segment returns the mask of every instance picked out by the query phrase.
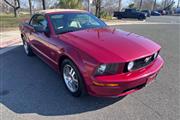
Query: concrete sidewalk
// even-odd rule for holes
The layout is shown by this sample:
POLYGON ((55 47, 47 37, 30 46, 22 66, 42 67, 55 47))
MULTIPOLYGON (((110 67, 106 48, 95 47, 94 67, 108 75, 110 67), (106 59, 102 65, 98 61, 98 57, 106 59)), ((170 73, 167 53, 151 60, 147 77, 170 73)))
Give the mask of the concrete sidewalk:
POLYGON ((13 46, 15 44, 21 43, 21 39, 19 30, 15 30, 17 31, 12 31, 0 32, 0 49, 3 49, 4 48, 13 46))

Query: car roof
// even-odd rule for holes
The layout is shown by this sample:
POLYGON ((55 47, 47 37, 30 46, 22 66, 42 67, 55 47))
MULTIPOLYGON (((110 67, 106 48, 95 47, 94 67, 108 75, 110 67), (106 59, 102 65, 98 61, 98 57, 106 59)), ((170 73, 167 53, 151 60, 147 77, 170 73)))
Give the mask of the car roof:
POLYGON ((41 10, 36 12, 36 13, 41 14, 47 14, 58 13, 62 12, 60 13, 65 12, 88 12, 84 10, 72 9, 47 9, 45 10, 41 10))

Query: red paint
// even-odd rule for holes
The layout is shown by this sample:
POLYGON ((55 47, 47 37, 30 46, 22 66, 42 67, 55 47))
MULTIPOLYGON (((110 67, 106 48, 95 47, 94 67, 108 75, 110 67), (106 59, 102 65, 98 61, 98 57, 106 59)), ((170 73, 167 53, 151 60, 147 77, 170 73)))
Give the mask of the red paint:
MULTIPOLYGON (((44 14, 49 24, 50 32, 49 37, 42 33, 36 33, 31 25, 26 25, 20 26, 21 34, 26 37, 34 52, 53 68, 57 71, 59 71, 60 62, 62 56, 66 56, 70 58, 76 65, 80 71, 84 79, 88 93, 95 96, 123 96, 132 93, 142 88, 135 88, 137 86, 148 83, 154 79, 154 76, 151 80, 151 76, 158 73, 162 67, 164 62, 160 56, 150 64, 145 67, 131 72, 123 73, 121 72, 115 75, 101 76, 94 76, 94 72, 98 66, 98 65, 106 63, 121 63, 120 71, 123 71, 124 66, 125 62, 128 62, 152 55, 156 52, 160 50, 160 46, 154 42, 142 36, 136 34, 123 31, 118 29, 106 27, 107 28, 101 28, 84 30, 62 34, 63 35, 56 35, 49 17, 50 12, 44 14), (93 82, 94 81, 105 84, 110 83, 116 83, 120 85, 117 87, 102 87, 94 85, 93 82)), ((58 12, 55 13, 58 14, 58 12)))

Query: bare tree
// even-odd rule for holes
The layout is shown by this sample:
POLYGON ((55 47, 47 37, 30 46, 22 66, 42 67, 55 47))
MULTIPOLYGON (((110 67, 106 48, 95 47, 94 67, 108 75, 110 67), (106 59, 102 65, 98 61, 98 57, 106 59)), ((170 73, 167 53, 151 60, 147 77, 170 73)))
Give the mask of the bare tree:
POLYGON ((153 11, 156 7, 156 0, 154 0, 153 9, 153 11))
POLYGON ((118 8, 120 12, 121 10, 121 6, 122 0, 119 0, 119 7, 118 8))
POLYGON ((2 11, 2 13, 6 12, 4 13, 9 13, 10 11, 9 7, 10 9, 10 6, 6 4, 3 0, 0 0, 0 14, 2 11))
POLYGON ((164 5, 163 9, 166 10, 168 10, 172 8, 175 3, 174 0, 164 0, 162 4, 164 4, 164 5))
POLYGON ((29 10, 31 16, 32 14, 32 1, 31 0, 27 0, 29 1, 29 10))
POLYGON ((100 0, 95 0, 94 3, 95 1, 96 10, 95 14, 99 19, 101 16, 101 5, 102 1, 100 0))
POLYGON ((5 3, 9 5, 9 6, 13 8, 14 12, 14 16, 17 17, 17 11, 20 7, 20 1, 18 0, 14 0, 14 6, 13 3, 8 2, 10 1, 4 0, 5 3))
POLYGON ((142 7, 142 5, 143 1, 141 0, 140 3, 139 9, 143 8, 142 7))
POLYGON ((45 4, 45 0, 42 0, 43 10, 47 9, 46 8, 45 4))

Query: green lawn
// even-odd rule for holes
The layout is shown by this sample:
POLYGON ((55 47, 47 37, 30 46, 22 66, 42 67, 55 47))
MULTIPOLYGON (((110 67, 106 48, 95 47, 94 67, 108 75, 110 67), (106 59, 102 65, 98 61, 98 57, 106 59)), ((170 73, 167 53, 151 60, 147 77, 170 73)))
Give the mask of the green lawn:
POLYGON ((24 19, 28 19, 29 17, 29 15, 21 15, 16 18, 11 14, 1 14, 0 17, 0 27, 1 31, 6 31, 10 29, 17 29, 20 22, 22 22, 24 19))

